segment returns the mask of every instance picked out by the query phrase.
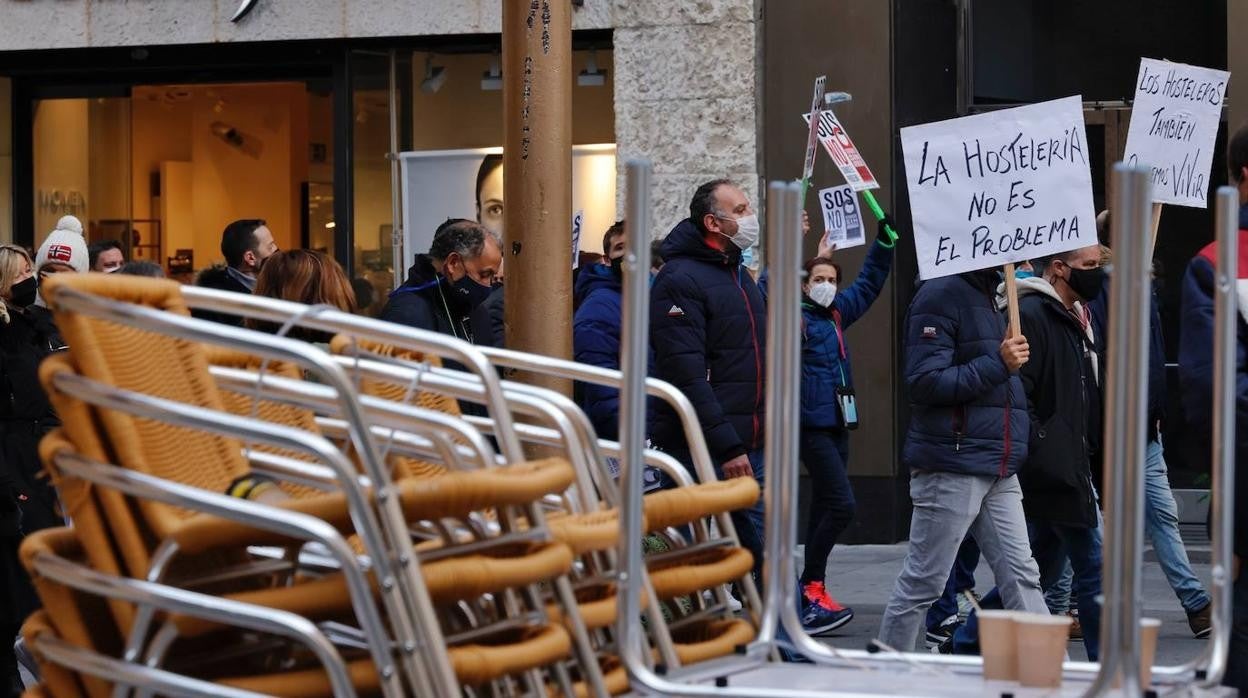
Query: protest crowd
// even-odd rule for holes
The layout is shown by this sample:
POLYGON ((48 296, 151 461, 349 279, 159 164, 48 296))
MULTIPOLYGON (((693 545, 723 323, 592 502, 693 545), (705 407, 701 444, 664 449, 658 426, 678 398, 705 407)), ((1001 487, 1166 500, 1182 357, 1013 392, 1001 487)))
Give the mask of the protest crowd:
MULTIPOLYGON (((901 447, 913 508, 907 552, 875 636, 888 649, 974 655, 980 653, 978 612, 1003 609, 1069 618, 1068 637, 1081 641, 1091 662, 1100 656, 1104 553, 1102 497, 1110 293, 1112 209, 1091 216, 1081 207, 1067 218, 1003 232, 977 228, 960 238, 917 239, 916 229, 938 219, 942 230, 971 226, 997 209, 1031 209, 1045 192, 1041 186, 972 197, 970 206, 948 193, 960 179, 982 182, 988 174, 1064 178, 1066 165, 1085 165, 1083 134, 1060 128, 998 144, 976 138, 972 155, 942 158, 937 137, 928 132, 901 135, 924 140, 921 157, 907 146, 907 160, 927 198, 912 196, 910 227, 883 215, 855 274, 838 258, 844 250, 802 216, 807 248, 816 252, 802 264, 800 458, 811 485, 802 556, 796 562, 798 615, 808 634, 822 637, 854 621, 853 599, 841 595, 827 568, 857 511, 849 473, 851 432, 860 428, 861 402, 890 399, 855 384, 848 330, 871 315, 889 280, 898 246, 914 244, 940 273, 923 269, 898 339, 909 422, 901 447), (983 560, 996 587, 978 596, 973 573, 983 560), (986 261, 1013 253, 1008 267, 986 261)), ((717 474, 722 480, 750 479, 767 488, 766 375, 769 273, 746 258, 761 240, 757 205, 734 180, 714 178, 689 193, 688 216, 655 238, 650 283, 648 375, 674 385, 692 404, 717 474)), ((67 499, 44 473, 39 441, 62 423, 39 378, 41 362, 69 348, 40 289, 61 274, 164 276, 159 265, 126 259, 119 242, 87 243, 79 219, 65 215, 34 253, 15 245, 0 245, 0 370, 8 392, 0 425, 5 600, 1 633, 8 644, 41 604, 18 552, 25 536, 66 523, 67 499)), ((404 281, 383 299, 321 251, 279 248, 265 220, 245 219, 228 224, 219 243, 226 264, 198 274, 197 286, 361 314, 487 347, 504 348, 505 240, 477 211, 438 225, 428 249, 415 255, 404 281)), ((1157 559, 1197 639, 1212 633, 1211 597, 1194 572, 1182 539, 1160 438, 1168 391, 1178 391, 1190 431, 1205 436, 1212 430, 1214 247, 1210 244, 1192 258, 1183 277, 1178 385, 1166 385, 1161 320, 1154 293, 1150 324, 1147 460, 1136 465, 1146 477, 1145 525, 1157 559)), ((587 256, 574 274, 573 360, 595 367, 620 369, 626 248, 635 228, 620 220, 601 233, 601 253, 587 256)), ((1248 556, 1248 477, 1239 477, 1235 515, 1234 624, 1226 682, 1248 691, 1248 575, 1239 576, 1238 560, 1248 556)), ((648 444, 695 472, 694 457, 678 417, 668 406, 652 400, 645 411, 648 444)), ((601 439, 619 439, 621 404, 617 389, 579 382, 573 394, 601 439)), ((1227 153, 1230 182, 1240 190, 1239 259, 1248 261, 1248 130, 1245 126, 1230 137, 1227 153)), ((730 515, 742 546, 752 554, 754 582, 764 586, 764 507, 762 498, 730 515)), ((197 310, 197 317, 329 348, 335 337, 323 331, 197 310)), ((1248 457, 1248 314, 1242 307, 1238 327, 1237 457, 1248 457)), ((21 671, 38 672, 20 642, 16 653, 3 652, 7 691, 21 693, 21 671)), ((224 493, 247 499, 265 498, 273 489, 248 479, 224 493)), ((646 471, 647 491, 676 487, 666 473, 646 471)), ((646 544, 663 547, 662 537, 652 533, 646 544)))

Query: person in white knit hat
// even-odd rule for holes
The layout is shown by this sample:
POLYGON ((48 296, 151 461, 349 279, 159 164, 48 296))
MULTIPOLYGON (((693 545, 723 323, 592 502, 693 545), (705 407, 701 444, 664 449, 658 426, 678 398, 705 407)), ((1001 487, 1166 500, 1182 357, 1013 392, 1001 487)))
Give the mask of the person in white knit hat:
POLYGON ((36 273, 41 279, 50 274, 65 272, 85 273, 88 269, 89 255, 81 221, 73 215, 66 215, 59 220, 55 228, 46 238, 38 250, 35 261, 36 273))

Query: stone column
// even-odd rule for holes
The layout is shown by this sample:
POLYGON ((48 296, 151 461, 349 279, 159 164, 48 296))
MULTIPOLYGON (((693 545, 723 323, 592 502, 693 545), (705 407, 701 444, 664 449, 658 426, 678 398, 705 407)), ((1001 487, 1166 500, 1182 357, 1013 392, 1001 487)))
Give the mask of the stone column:
MULTIPOLYGON (((688 203, 697 185, 714 178, 729 177, 742 186, 753 203, 758 206, 758 99, 756 88, 756 23, 753 0, 701 0, 697 2, 674 2, 670 0, 615 0, 613 7, 616 129, 617 150, 620 173, 627 158, 644 157, 654 161, 653 219, 644 226, 653 237, 664 237, 677 222, 688 216, 688 203)), ((623 202, 623 174, 618 185, 623 202)))

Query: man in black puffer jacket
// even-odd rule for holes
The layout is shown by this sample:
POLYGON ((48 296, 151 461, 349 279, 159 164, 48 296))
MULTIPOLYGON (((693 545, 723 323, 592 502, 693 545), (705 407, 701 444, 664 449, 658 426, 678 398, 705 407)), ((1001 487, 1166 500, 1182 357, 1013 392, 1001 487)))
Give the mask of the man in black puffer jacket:
MULTIPOLYGON (((668 235, 661 250, 665 263, 654 282, 651 297, 651 340, 655 355, 655 375, 683 391, 696 410, 717 473, 721 478, 753 477, 763 485, 765 329, 767 324, 765 301, 749 271, 741 266, 741 251, 756 244, 760 225, 745 193, 729 180, 719 179, 699 186, 690 204, 690 218, 679 223, 668 235)), ((761 502, 746 512, 734 512, 733 521, 742 544, 754 554, 756 576, 761 572, 763 521, 761 502)), ((692 462, 679 420, 668 410, 655 421, 653 441, 686 465, 692 462)))

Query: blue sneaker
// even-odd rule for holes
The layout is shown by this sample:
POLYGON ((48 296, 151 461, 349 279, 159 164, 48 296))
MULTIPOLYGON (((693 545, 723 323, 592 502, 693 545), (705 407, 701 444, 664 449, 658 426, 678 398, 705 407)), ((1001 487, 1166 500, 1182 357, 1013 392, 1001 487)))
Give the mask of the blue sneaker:
POLYGON ((799 601, 800 607, 800 616, 803 626, 807 633, 813 636, 819 636, 840 628, 852 620, 854 616, 852 609, 838 604, 827 592, 823 582, 813 581, 804 585, 799 601))

